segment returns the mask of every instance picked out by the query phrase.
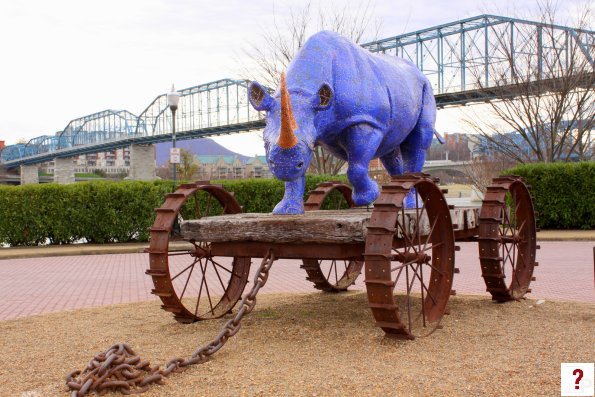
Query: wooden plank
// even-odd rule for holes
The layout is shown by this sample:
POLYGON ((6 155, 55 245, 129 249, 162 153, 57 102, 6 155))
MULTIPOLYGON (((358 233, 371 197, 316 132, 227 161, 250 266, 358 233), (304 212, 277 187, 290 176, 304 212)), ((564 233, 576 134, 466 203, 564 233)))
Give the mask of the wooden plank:
POLYGON ((302 215, 279 215, 254 213, 225 215, 193 220, 182 223, 182 234, 184 238, 192 238, 198 241, 222 242, 229 241, 252 241, 286 243, 327 243, 360 242, 365 241, 364 230, 372 213, 364 210, 344 211, 309 211, 302 215))
MULTIPOLYGON (((372 214, 372 210, 360 209, 347 210, 309 211, 302 215, 275 215, 268 213, 250 213, 215 216, 196 220, 190 220, 182 223, 181 228, 183 238, 189 240, 213 242, 250 241, 277 243, 293 243, 297 244, 310 243, 358 243, 365 242, 369 220, 372 214)), ((479 208, 461 207, 450 210, 452 221, 456 225, 455 230, 472 230, 477 227, 479 216, 479 208)), ((412 230, 415 220, 415 210, 406 210, 404 218, 399 212, 399 222, 405 230, 412 230)), ((427 219, 421 219, 421 226, 422 234, 428 233, 430 229, 427 219)), ((397 227, 397 237, 402 237, 402 229, 397 227)))

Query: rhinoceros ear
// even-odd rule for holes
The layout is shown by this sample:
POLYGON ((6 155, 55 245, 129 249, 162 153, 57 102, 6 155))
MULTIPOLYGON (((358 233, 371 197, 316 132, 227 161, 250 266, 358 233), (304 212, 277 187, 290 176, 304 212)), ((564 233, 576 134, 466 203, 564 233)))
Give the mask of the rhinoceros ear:
POLYGON ((273 98, 269 94, 266 89, 257 82, 254 81, 250 83, 248 90, 249 96, 249 100, 252 105, 256 110, 261 111, 269 111, 273 102, 273 98))
POLYGON ((329 107, 332 101, 334 94, 332 88, 328 84, 324 83, 319 89, 316 96, 313 99, 313 107, 316 109, 321 110, 325 109, 329 107))

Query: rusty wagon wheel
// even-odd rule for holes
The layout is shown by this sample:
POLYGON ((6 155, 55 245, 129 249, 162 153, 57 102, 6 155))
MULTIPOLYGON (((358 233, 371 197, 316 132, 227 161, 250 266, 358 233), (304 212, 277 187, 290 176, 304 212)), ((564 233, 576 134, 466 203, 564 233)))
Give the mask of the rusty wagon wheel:
MULTIPOLYGON (((311 281, 316 289, 328 292, 339 292, 346 291, 355 281, 360 274, 364 263, 363 261, 350 260, 341 260, 303 259, 303 263, 301 267, 307 272, 307 280, 311 281)), ((324 182, 319 184, 310 194, 304 205, 306 211, 321 210, 337 210, 356 207, 355 206, 351 197, 352 190, 348 185, 338 182, 324 182)))
POLYGON ((212 256, 209 242, 188 241, 188 247, 177 251, 174 246, 170 246, 170 233, 178 218, 193 219, 216 215, 239 213, 242 209, 231 193, 220 186, 199 182, 181 185, 174 193, 167 194, 163 205, 156 209, 157 215, 154 223, 150 230, 151 236, 149 249, 150 259, 150 267, 146 273, 151 275, 155 288, 151 291, 163 301, 162 309, 172 312, 177 321, 185 323, 222 317, 230 311, 240 298, 247 282, 251 261, 250 257, 239 257, 229 258, 212 256))
POLYGON ((428 175, 417 173, 392 178, 391 182, 383 186, 381 193, 374 205, 374 210, 368 226, 365 248, 365 280, 369 304, 378 326, 389 336, 411 339, 428 335, 438 328, 450 296, 453 279, 455 250, 453 226, 447 203, 440 189, 428 175), (414 188, 417 192, 415 208, 405 209, 405 199, 409 191, 414 188))
POLYGON ((500 302, 522 299, 526 293, 530 292, 529 285, 533 278, 533 271, 536 264, 536 222, 532 199, 528 187, 519 176, 506 176, 494 179, 492 183, 487 189, 483 202, 480 214, 479 235, 479 252, 482 275, 493 300, 500 302))

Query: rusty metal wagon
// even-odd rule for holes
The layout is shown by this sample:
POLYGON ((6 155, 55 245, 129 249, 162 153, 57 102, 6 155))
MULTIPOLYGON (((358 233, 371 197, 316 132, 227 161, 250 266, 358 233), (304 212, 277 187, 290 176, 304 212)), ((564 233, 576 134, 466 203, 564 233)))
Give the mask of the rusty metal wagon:
POLYGON ((355 208, 351 199, 351 187, 338 182, 321 183, 311 192, 305 204, 306 214, 297 216, 245 213, 233 195, 220 186, 204 182, 181 185, 175 192, 167 195, 151 230, 149 274, 155 286, 152 292, 162 300, 164 310, 172 313, 177 321, 185 323, 222 317, 231 312, 247 285, 252 258, 300 259, 307 276, 316 289, 329 292, 346 291, 364 269, 368 303, 377 324, 387 335, 409 339, 430 334, 439 327, 451 294, 454 274, 458 272, 455 266, 456 241, 478 241, 479 257, 483 278, 492 299, 501 302, 520 299, 528 292, 536 261, 536 229, 532 198, 528 187, 519 176, 497 177, 488 188, 481 207, 455 207, 448 204, 436 181, 426 174, 405 174, 386 183, 372 208, 355 208), (405 209, 404 200, 411 188, 417 191, 417 208, 405 209), (171 244, 172 235, 179 235, 187 245, 171 244), (343 204, 333 208, 335 201, 343 204))

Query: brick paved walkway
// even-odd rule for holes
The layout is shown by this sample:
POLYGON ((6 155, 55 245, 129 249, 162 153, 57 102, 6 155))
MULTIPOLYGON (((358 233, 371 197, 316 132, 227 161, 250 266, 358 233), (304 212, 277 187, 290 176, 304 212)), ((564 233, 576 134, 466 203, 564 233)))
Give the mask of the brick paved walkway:
MULTIPOLYGON (((80 256, 0 260, 0 320, 4 320, 64 310, 156 299, 150 293, 153 281, 143 273, 148 266, 148 254, 114 254, 110 255, 80 256)), ((531 286, 533 293, 528 296, 533 299, 552 299, 595 303, 593 252, 594 242, 540 242, 542 248, 538 253, 539 266, 535 272, 537 279, 531 286)), ((461 251, 457 253, 456 262, 462 273, 455 276, 454 287, 458 294, 486 294, 478 262, 476 243, 460 243, 461 251)), ((314 291, 310 283, 305 280, 305 271, 299 268, 300 261, 281 260, 273 265, 270 278, 263 292, 307 292, 314 291)), ((361 275, 353 289, 364 289, 361 275)), ((251 270, 256 270, 259 260, 255 260, 251 270)))

